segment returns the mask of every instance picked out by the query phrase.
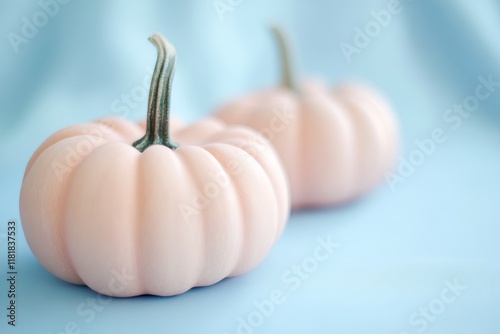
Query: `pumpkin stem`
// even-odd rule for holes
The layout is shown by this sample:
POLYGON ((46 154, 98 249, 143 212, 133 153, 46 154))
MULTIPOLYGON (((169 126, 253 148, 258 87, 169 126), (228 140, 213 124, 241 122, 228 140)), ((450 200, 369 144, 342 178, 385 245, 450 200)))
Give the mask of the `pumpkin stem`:
POLYGON ((279 26, 272 26, 271 30, 279 46, 281 63, 282 67, 282 86, 290 90, 297 91, 294 77, 291 64, 290 55, 290 47, 284 32, 279 26))
POLYGON ((170 140, 169 129, 169 117, 171 89, 175 66, 176 54, 174 46, 169 42, 160 34, 155 34, 148 39, 157 48, 158 56, 151 83, 149 95, 146 131, 145 136, 131 144, 137 149, 142 152, 151 145, 157 144, 166 146, 173 150, 178 147, 170 140))

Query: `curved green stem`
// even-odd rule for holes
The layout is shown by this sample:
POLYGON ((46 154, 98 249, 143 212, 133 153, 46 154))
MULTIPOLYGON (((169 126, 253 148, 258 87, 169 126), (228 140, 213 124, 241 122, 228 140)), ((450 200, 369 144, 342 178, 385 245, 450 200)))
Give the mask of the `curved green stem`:
POLYGON ((282 85, 290 90, 297 91, 294 77, 291 64, 290 55, 290 49, 285 34, 281 28, 277 26, 273 26, 271 29, 276 39, 279 46, 280 52, 280 56, 282 68, 282 85))
POLYGON ((158 56, 151 83, 149 95, 146 133, 143 137, 132 144, 137 149, 142 152, 151 145, 157 144, 166 146, 173 150, 178 147, 170 140, 169 131, 169 117, 171 89, 175 66, 176 55, 174 46, 169 42, 160 34, 155 34, 148 39, 154 44, 158 52, 158 56))

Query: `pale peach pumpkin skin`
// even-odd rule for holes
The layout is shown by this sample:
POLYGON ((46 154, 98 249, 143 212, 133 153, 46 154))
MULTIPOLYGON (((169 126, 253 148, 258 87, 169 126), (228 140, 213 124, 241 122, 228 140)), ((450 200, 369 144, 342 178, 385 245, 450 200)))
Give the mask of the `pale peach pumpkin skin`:
POLYGON ((351 83, 343 84, 331 89, 316 81, 309 81, 300 85, 297 92, 284 87, 274 88, 238 99, 223 106, 214 115, 229 124, 239 124, 250 127, 260 132, 272 142, 281 158, 289 178, 292 195, 292 207, 296 209, 327 206, 341 204, 360 196, 376 186, 395 163, 399 147, 398 125, 391 107, 379 94, 364 85, 351 83))
POLYGON ((171 125, 173 140, 181 145, 175 151, 161 145, 150 146, 142 154, 130 144, 144 134, 144 127, 116 117, 95 122, 63 129, 46 140, 34 154, 27 167, 21 191, 20 210, 23 229, 32 251, 46 269, 63 280, 77 284, 85 284, 100 293, 121 297, 148 294, 165 296, 179 294, 193 287, 211 285, 226 277, 244 274, 262 261, 278 238, 288 218, 290 203, 288 185, 282 166, 271 145, 254 131, 240 127, 228 127, 215 119, 207 119, 186 128, 171 125))

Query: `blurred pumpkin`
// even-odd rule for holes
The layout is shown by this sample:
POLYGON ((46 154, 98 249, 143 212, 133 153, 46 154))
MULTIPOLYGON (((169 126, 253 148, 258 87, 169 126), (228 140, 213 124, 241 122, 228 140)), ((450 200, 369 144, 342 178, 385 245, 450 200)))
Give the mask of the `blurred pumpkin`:
POLYGON ((344 203, 365 193, 378 184, 393 166, 398 152, 398 126, 391 108, 387 102, 373 90, 359 83, 343 83, 331 89, 316 81, 309 81, 297 85, 293 79, 285 37, 280 29, 274 27, 273 31, 280 47, 283 70, 283 81, 282 86, 254 93, 221 106, 214 115, 228 124, 239 124, 248 126, 260 132, 272 142, 282 160, 289 178, 292 196, 292 207, 296 209, 327 206, 344 203))

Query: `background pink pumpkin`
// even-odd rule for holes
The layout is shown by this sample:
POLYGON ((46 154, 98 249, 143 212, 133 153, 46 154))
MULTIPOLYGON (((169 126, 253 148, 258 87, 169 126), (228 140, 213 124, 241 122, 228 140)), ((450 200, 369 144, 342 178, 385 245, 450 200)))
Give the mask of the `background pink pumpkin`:
POLYGON ((374 187, 394 165, 399 146, 397 122, 390 106, 381 96, 366 86, 355 83, 345 83, 331 89, 321 83, 313 81, 301 83, 298 87, 293 79, 285 42, 282 32, 275 28, 274 32, 280 45, 283 68, 283 86, 255 93, 228 103, 215 112, 215 116, 230 124, 240 124, 251 127, 260 132, 272 142, 283 162, 290 181, 292 196, 292 205, 294 209, 325 206, 339 204, 359 196, 374 187))
POLYGON ((174 132, 174 138, 181 145, 177 148, 169 139, 168 124, 169 95, 175 57, 173 46, 156 34, 150 40, 157 46, 159 57, 152 83, 146 134, 140 125, 118 118, 110 118, 65 129, 53 135, 37 150, 28 164, 21 191, 20 208, 23 229, 31 249, 47 270, 62 279, 77 284, 86 284, 98 292, 113 296, 131 296, 143 294, 172 295, 181 293, 193 287, 214 284, 225 277, 243 274, 260 263, 278 238, 287 220, 290 205, 287 184, 283 169, 270 144, 253 130, 237 127, 228 127, 214 119, 208 119, 174 132))

